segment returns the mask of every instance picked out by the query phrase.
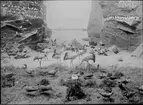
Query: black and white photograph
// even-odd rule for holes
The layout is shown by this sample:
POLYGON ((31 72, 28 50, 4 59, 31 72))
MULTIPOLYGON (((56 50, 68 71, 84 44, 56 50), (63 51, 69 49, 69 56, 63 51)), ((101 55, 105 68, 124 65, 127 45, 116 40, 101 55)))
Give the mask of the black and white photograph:
POLYGON ((1 104, 80 104, 143 104, 143 16, 143 0, 12 0, 2 0, 0 3, 1 13, 0 17, 1 23, 0 31, 1 41, 1 104))

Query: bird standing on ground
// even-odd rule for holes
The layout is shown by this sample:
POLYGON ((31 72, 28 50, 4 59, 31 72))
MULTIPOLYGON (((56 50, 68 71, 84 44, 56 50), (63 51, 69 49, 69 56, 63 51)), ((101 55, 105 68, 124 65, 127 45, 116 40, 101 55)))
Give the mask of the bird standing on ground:
POLYGON ((43 59, 48 56, 46 54, 42 55, 44 54, 42 54, 35 56, 33 59, 33 61, 38 60, 40 65, 40 69, 41 68, 41 64, 43 59))
POLYGON ((86 69, 89 67, 90 68, 89 65, 90 67, 90 65, 89 61, 93 61, 95 64, 96 57, 93 51, 91 54, 91 55, 84 57, 81 62, 80 65, 84 62, 87 62, 88 65, 86 69))
POLYGON ((82 50, 84 51, 78 53, 80 58, 86 53, 86 50, 82 50))
MULTIPOLYGON (((52 57, 53 58, 58 59, 56 60, 60 59, 60 64, 61 62, 61 56, 65 49, 64 46, 60 47, 62 46, 58 47, 56 46, 54 49, 54 53, 52 57)), ((57 60, 57 62, 58 62, 58 61, 57 60)))
POLYGON ((52 70, 48 71, 48 73, 46 74, 53 76, 55 76, 58 71, 58 67, 57 67, 52 70))
MULTIPOLYGON (((58 63, 59 58, 60 59, 61 59, 61 55, 56 53, 55 50, 52 56, 52 58, 57 59, 57 65, 58 63)), ((60 61, 61 61, 61 60, 60 60, 60 61)))
POLYGON ((46 57, 48 60, 48 54, 54 51, 51 50, 53 49, 47 48, 42 51, 46 54, 47 57, 46 57))
POLYGON ((62 60, 70 60, 70 69, 72 64, 73 67, 74 69, 73 60, 75 60, 79 55, 80 54, 70 55, 69 52, 66 52, 64 56, 64 59, 62 60))

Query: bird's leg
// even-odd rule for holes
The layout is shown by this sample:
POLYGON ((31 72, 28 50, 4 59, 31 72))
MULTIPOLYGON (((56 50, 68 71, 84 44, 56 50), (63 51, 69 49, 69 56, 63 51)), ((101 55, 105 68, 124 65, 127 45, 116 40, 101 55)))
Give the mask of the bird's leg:
POLYGON ((88 66, 88 62, 87 65, 86 69, 87 71, 89 64, 88 66))
POLYGON ((91 69, 91 64, 89 62, 89 72, 91 69))
POLYGON ((46 53, 46 60, 48 60, 48 53, 46 53))
POLYGON ((41 64, 40 65, 40 61, 38 61, 39 63, 39 68, 41 64))
POLYGON ((60 55, 60 64, 61 62, 61 53, 60 55))
POLYGON ((86 69, 87 70, 90 69, 90 65, 88 61, 87 62, 88 65, 86 69), (88 68, 89 69, 87 69, 87 68, 88 68))
POLYGON ((57 60, 57 66, 58 64, 58 58, 57 60))
POLYGON ((72 66, 74 69, 73 61, 72 59, 72 66))
POLYGON ((72 59, 70 62, 70 68, 71 70, 72 63, 72 59))

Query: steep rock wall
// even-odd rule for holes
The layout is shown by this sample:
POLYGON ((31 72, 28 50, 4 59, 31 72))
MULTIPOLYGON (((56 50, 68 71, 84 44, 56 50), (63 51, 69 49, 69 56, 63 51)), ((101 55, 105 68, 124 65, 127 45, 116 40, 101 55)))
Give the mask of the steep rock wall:
POLYGON ((100 34, 102 27, 103 19, 101 6, 99 5, 99 1, 97 0, 93 0, 91 6, 91 11, 89 20, 88 29, 87 28, 89 37, 91 40, 91 41, 95 41, 94 42, 98 41, 99 37, 100 39, 100 34))
POLYGON ((34 45, 35 47, 38 42, 42 42, 43 39, 47 37, 50 37, 51 33, 51 31, 47 26, 45 22, 46 16, 46 11, 45 13, 46 7, 45 5, 44 5, 42 0, 36 1, 29 0, 29 1, 24 0, 22 1, 1 1, 1 38, 2 42, 1 43, 3 47, 9 44, 10 45, 12 45, 14 43, 20 44, 19 41, 23 40, 21 41, 23 42, 22 44, 29 44, 29 46, 31 46, 30 44, 34 45))
POLYGON ((133 50, 141 43, 142 39, 142 29, 143 31, 142 24, 142 1, 130 1, 124 2, 126 1, 112 0, 109 1, 105 0, 98 1, 98 5, 94 0, 92 1, 91 16, 92 17, 89 21, 88 30, 89 36, 96 37, 96 39, 99 39, 99 34, 94 34, 96 33, 100 33, 100 41, 101 39, 107 46, 116 45, 121 48, 129 50, 133 50), (102 18, 99 16, 101 16, 99 13, 97 17, 97 12, 92 12, 93 11, 101 11, 102 13, 102 18), (99 4, 101 8, 102 9, 94 10, 97 9, 97 4, 99 8, 99 4), (100 20, 99 18, 103 19, 104 20, 98 21, 100 20), (102 27, 101 32, 100 32, 100 28, 102 27), (102 25, 97 25, 100 23, 102 25))

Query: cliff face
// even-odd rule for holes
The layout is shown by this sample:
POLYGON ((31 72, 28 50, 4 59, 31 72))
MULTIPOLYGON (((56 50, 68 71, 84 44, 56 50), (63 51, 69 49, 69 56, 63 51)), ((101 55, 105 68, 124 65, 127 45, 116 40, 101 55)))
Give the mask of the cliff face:
POLYGON ((19 44, 31 44, 35 45, 39 42, 42 42, 43 39, 50 36, 51 35, 51 31, 47 26, 45 22, 46 14, 45 13, 46 6, 44 5, 42 0, 36 1, 28 1, 24 0, 22 1, 1 1, 1 34, 2 46, 6 46, 8 44, 18 43, 19 44))
POLYGON ((102 27, 103 19, 101 6, 99 5, 99 1, 97 0, 93 0, 91 6, 91 11, 89 20, 88 29, 88 34, 90 39, 95 42, 98 41, 99 37, 100 39, 100 34, 102 27))
POLYGON ((99 34, 95 34, 98 33, 100 33, 100 38, 107 46, 116 45, 121 48, 131 50, 133 50, 141 43, 142 39, 142 1, 118 1, 120 0, 114 1, 116 0, 112 1, 103 0, 95 3, 95 1, 92 1, 91 17, 89 23, 88 30, 89 36, 95 37, 96 39, 99 38, 99 34), (99 12, 92 12, 94 11, 98 11, 102 12, 102 15, 99 14, 99 12), (98 7, 100 6, 101 8, 98 7), (100 24, 102 25, 97 25, 100 24), (95 10, 96 9, 98 10, 95 10))

